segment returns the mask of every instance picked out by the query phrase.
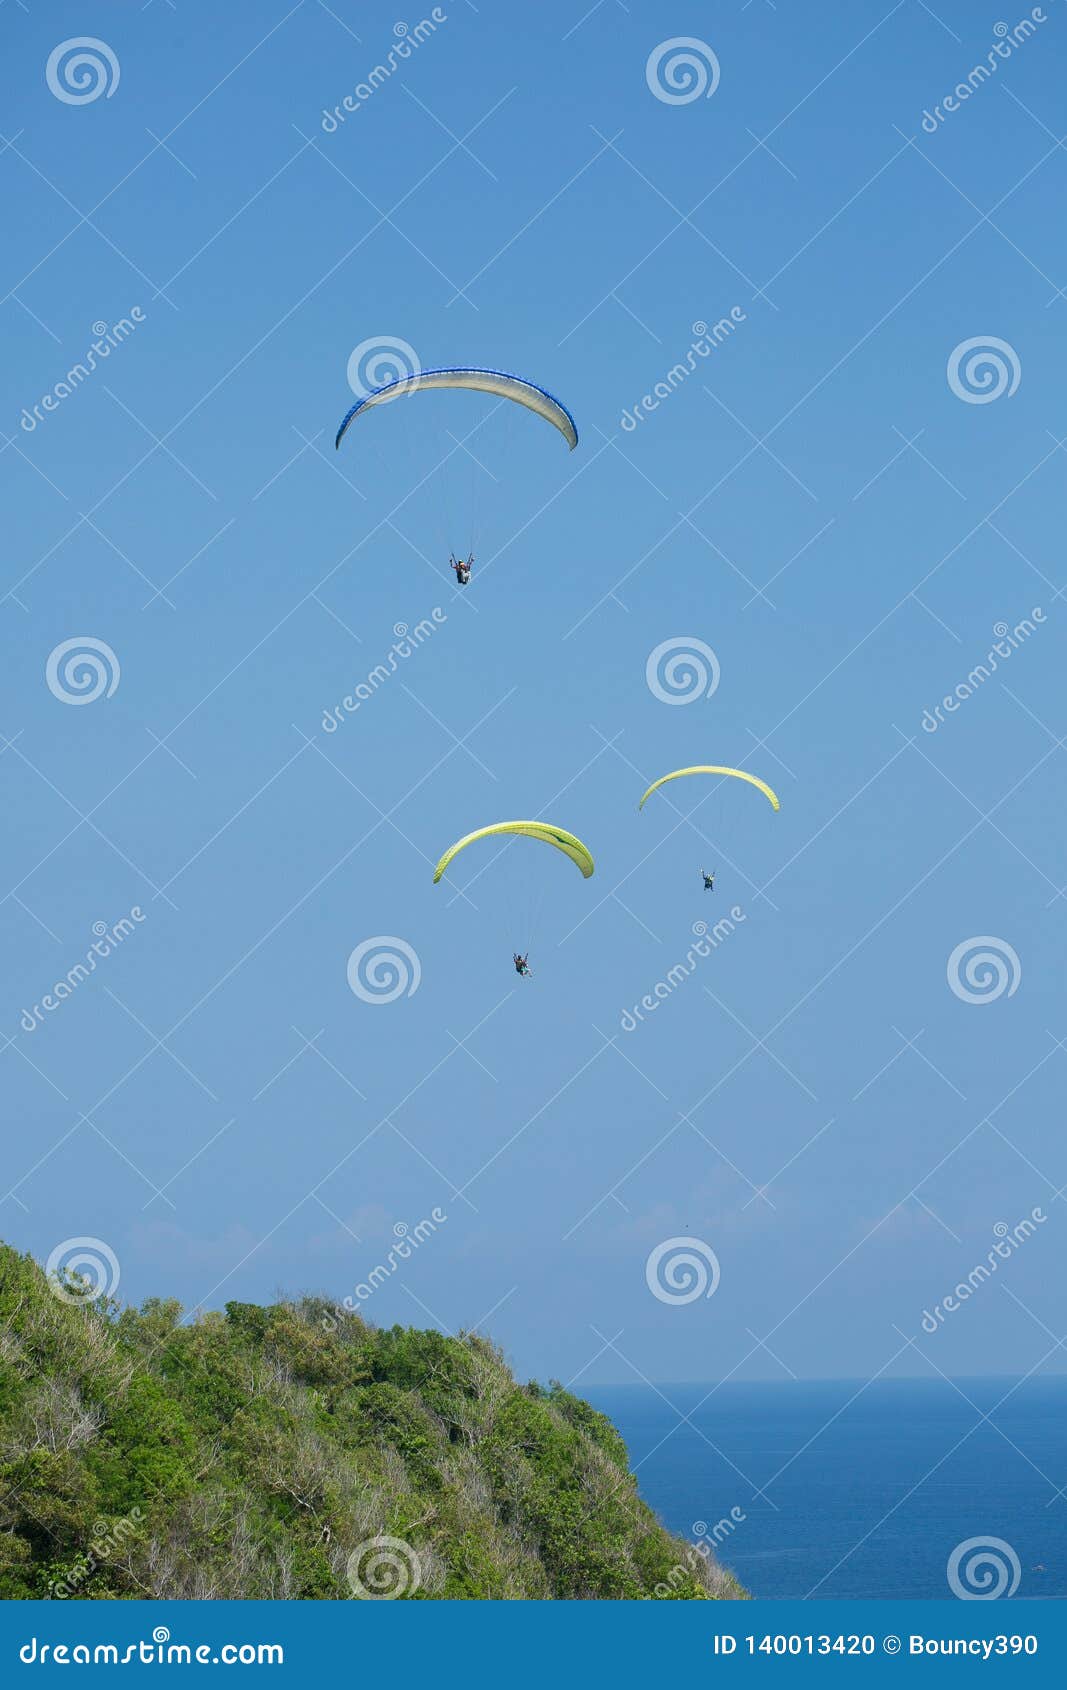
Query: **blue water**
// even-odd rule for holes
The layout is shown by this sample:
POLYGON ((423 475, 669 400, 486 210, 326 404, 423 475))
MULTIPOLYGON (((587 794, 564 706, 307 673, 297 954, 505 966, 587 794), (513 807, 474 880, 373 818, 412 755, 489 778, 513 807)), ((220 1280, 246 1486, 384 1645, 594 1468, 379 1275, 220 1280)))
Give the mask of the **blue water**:
MULTIPOLYGON (((954 1548, 971 1538, 1001 1538, 1018 1560, 1017 1600, 1067 1596, 1067 1377, 1016 1382, 1008 1380, 833 1382, 706 1386, 628 1386, 588 1388, 585 1396, 612 1419, 626 1440, 642 1494, 672 1532, 692 1541, 708 1538, 719 1521, 717 1555, 756 1598, 949 1598, 947 1566, 954 1548)), ((1012 1560, 999 1550, 998 1560, 1013 1577, 1012 1560)))

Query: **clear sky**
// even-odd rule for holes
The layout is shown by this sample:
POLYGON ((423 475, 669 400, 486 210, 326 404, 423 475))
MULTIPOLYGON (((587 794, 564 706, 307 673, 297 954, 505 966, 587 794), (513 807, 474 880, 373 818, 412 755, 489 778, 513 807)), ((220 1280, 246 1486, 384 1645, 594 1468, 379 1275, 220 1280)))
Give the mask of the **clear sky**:
POLYGON ((449 0, 404 59, 396 6, 156 0, 145 7, 3 6, 3 415, 2 937, 3 1236, 41 1258, 86 1237, 114 1253, 121 1299, 175 1294, 192 1308, 310 1289, 353 1298, 405 1227, 447 1216, 375 1286, 364 1312, 376 1321, 487 1327, 521 1373, 584 1382, 1063 1370, 1055 1292, 1063 1277, 1065 845, 1063 519, 1067 157, 1058 142, 1067 36, 1059 0, 1018 46, 971 0, 851 0, 850 5, 509 5, 449 0), (567 401, 582 434, 575 453, 538 418, 479 395, 419 395, 363 417, 335 455, 354 348, 395 343, 425 366, 473 363, 527 374, 567 401), (592 881, 542 844, 477 847, 435 888, 431 865, 454 838, 488 821, 541 814, 580 835, 598 860, 592 881), (719 1287, 686 1303, 648 1288, 649 1254, 682 1237, 715 1254, 719 1287), (376 1003, 349 987, 352 951, 382 937, 409 947, 408 993, 376 1003), (715 655, 700 695, 666 703, 648 658, 666 642, 715 655), (742 762, 778 789, 780 814, 742 782, 680 781, 636 811, 644 785, 668 769, 742 762), (1033 1231, 931 1334, 921 1322, 1036 1207, 1033 1231), (329 734, 322 721, 424 619, 434 631, 329 734), (88 639, 112 689, 86 703, 56 648, 88 639), (52 49, 88 33, 109 93, 69 82, 52 49), (135 907, 126 938, 52 1008, 33 1009, 135 907), (948 961, 978 940, 997 957, 984 992, 948 961), (704 89, 668 80, 676 37, 694 37, 704 89), (734 911, 721 944, 695 960, 693 925, 734 911), (119 342, 56 396, 105 324, 119 342), (474 544, 474 582, 456 590, 447 549, 474 544), (988 665, 996 628, 1027 619, 1016 650, 988 665), (733 328, 706 358, 692 344, 733 310, 733 328), (510 954, 529 946, 533 979, 517 979, 510 954))

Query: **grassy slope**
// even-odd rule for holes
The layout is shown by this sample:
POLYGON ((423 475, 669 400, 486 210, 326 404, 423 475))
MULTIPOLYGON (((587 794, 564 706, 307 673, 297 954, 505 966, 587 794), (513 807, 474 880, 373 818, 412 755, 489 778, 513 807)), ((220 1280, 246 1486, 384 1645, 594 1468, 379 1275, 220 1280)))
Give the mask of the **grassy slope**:
POLYGON ((376 1330, 314 1298, 262 1308, 236 1303, 183 1326, 178 1304, 150 1301, 139 1313, 66 1303, 54 1293, 33 1260, 0 1245, 0 1597, 349 1598, 353 1573, 372 1589, 401 1589, 414 1599, 708 1598, 744 1595, 727 1573, 666 1533, 637 1494, 623 1442, 608 1419, 559 1387, 519 1386, 494 1348, 481 1338, 407 1329, 376 1330), (383 1535, 401 1541, 381 1565, 369 1540, 383 1535))

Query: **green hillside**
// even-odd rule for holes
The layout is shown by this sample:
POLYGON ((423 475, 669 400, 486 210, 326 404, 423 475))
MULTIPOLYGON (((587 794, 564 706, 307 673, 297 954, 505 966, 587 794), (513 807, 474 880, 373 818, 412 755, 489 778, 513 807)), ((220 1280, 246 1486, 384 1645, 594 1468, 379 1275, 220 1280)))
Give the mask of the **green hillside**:
POLYGON ((495 1348, 483 1339, 395 1327, 382 1331, 309 1296, 268 1307, 234 1303, 184 1324, 178 1303, 151 1300, 139 1311, 64 1300, 32 1259, 0 1245, 0 1598, 327 1598, 398 1595, 408 1599, 729 1598, 745 1594, 712 1559, 667 1534, 638 1496, 622 1439, 606 1418, 563 1389, 518 1384, 495 1348))

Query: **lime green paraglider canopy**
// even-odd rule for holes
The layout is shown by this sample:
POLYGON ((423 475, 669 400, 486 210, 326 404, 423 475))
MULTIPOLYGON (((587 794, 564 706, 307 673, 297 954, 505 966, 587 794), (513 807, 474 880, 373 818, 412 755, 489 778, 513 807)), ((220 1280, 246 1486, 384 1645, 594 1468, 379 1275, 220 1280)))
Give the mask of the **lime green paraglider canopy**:
POLYGON ((577 865, 585 878, 592 877, 595 868, 594 861, 587 847, 574 835, 552 824, 539 821, 506 821, 481 828, 460 839, 445 852, 436 866, 433 878, 435 884, 439 881, 457 854, 475 841, 499 834, 514 834, 529 837, 551 845, 563 852, 577 865))
POLYGON ((639 809, 643 808, 646 801, 653 792, 666 783, 685 776, 702 774, 731 776, 747 782, 760 790, 766 797, 776 811, 780 809, 779 799, 771 787, 757 777, 743 770, 721 766, 702 765, 679 769, 656 780, 647 790, 640 801, 639 809))

